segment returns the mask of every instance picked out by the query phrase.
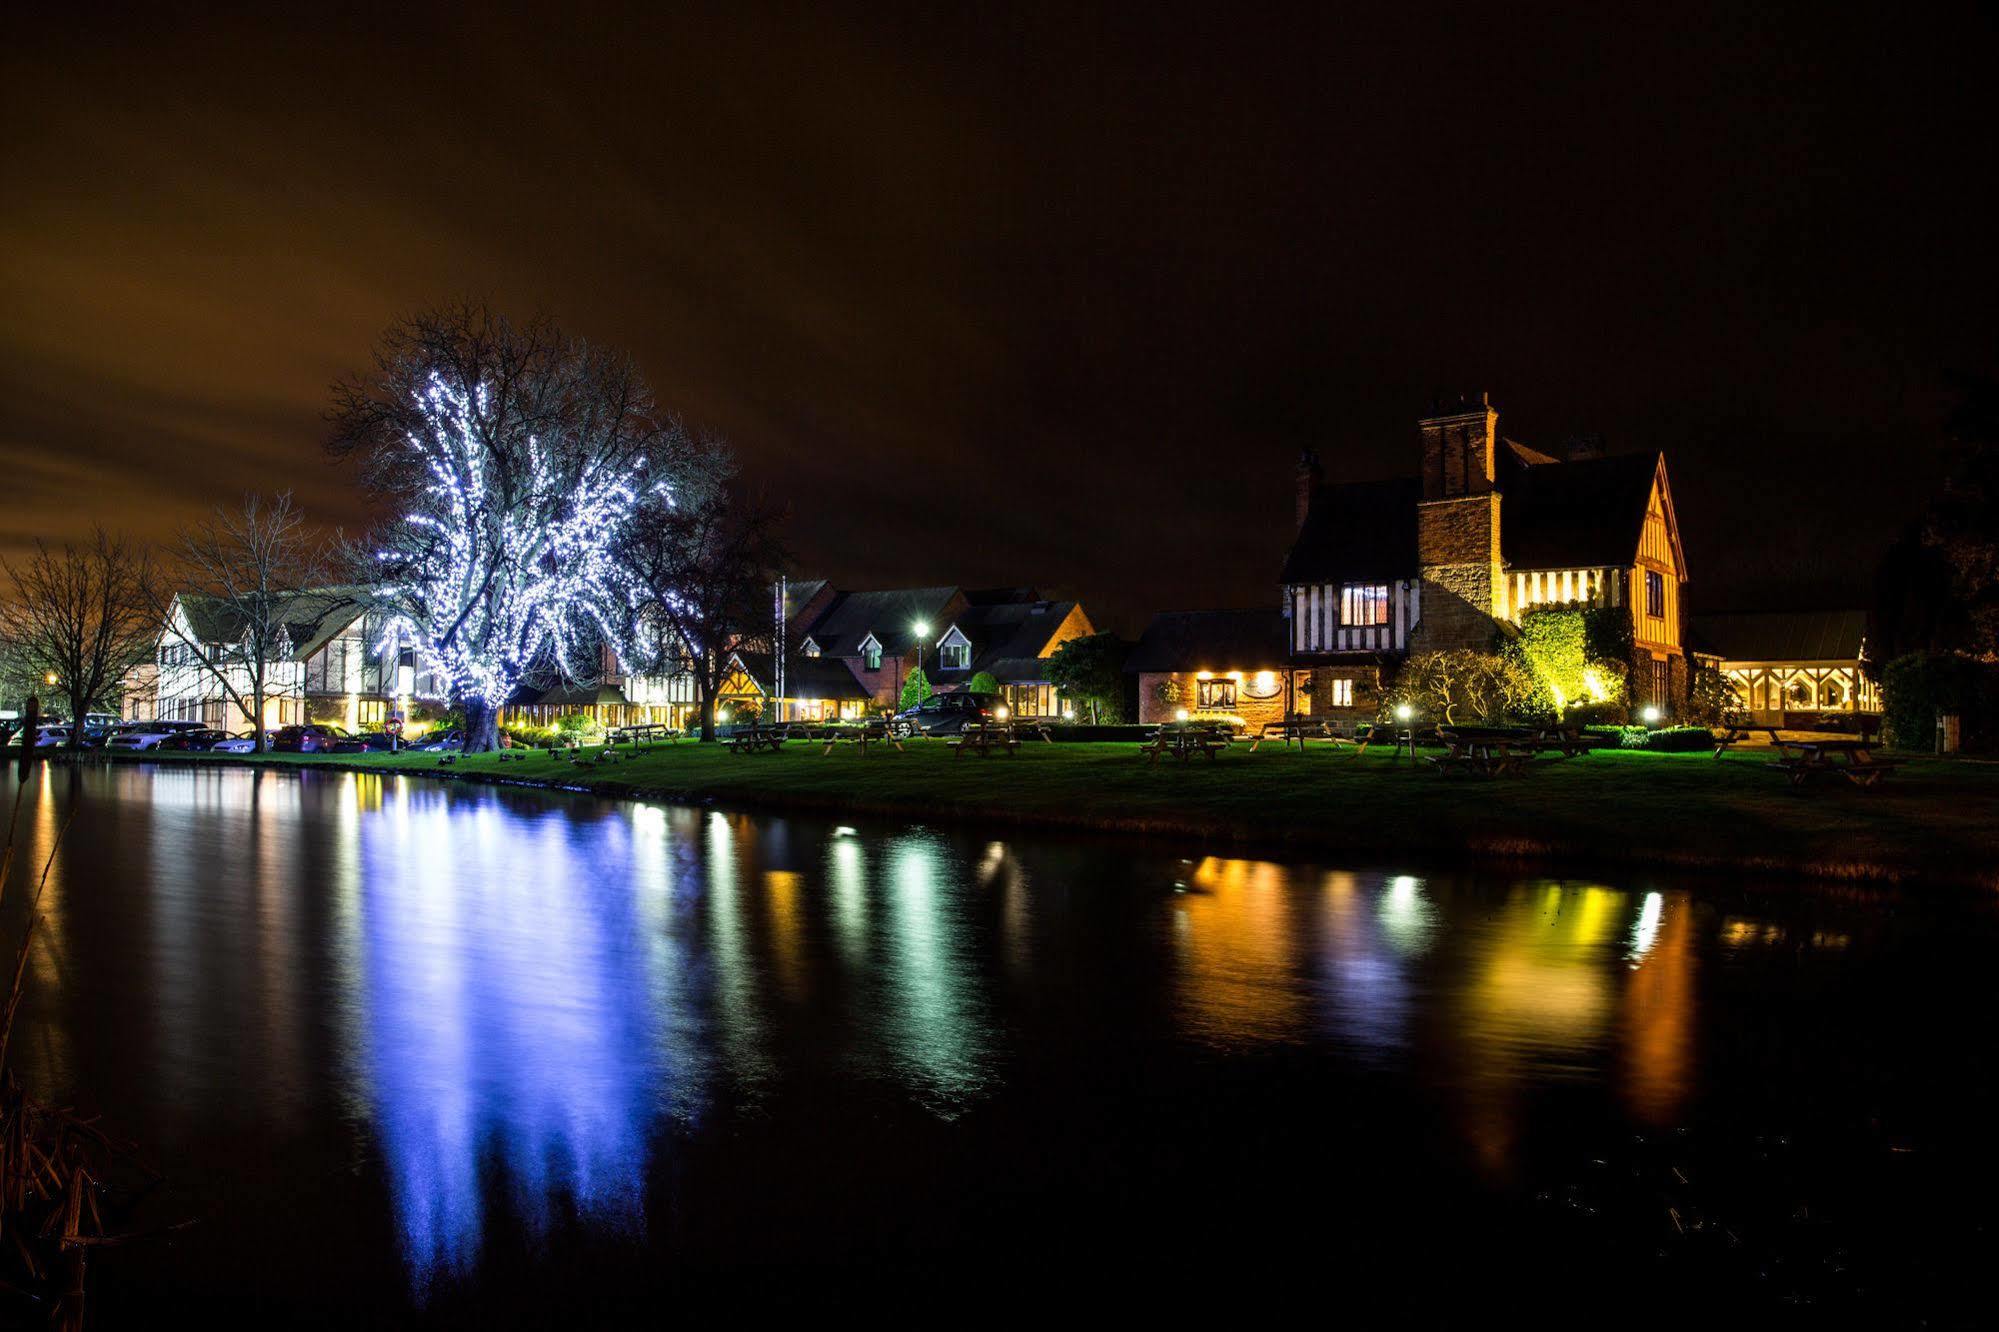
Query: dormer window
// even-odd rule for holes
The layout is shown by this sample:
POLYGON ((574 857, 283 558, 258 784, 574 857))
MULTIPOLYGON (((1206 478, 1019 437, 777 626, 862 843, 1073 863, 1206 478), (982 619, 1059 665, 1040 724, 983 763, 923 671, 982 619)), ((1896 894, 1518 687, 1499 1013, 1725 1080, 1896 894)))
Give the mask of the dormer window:
POLYGON ((960 670, 970 668, 971 650, 969 643, 959 642, 948 642, 939 647, 939 664, 945 669, 960 670))
POLYGON ((864 670, 871 672, 879 671, 882 666, 883 645, 871 634, 863 640, 860 646, 864 670))
POLYGON ((807 637, 802 643, 800 649, 802 656, 809 658, 818 658, 821 654, 821 649, 814 639, 807 637))

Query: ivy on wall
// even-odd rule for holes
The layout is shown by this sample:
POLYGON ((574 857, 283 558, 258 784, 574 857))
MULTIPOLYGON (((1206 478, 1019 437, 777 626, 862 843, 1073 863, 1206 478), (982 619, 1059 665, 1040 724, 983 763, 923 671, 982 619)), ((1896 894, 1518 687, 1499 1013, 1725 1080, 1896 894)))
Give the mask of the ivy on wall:
POLYGON ((1536 681, 1542 706, 1559 718, 1574 708, 1616 706, 1624 697, 1631 642, 1629 617, 1615 610, 1595 609, 1550 609, 1530 612, 1522 617, 1518 636, 1510 641, 1506 650, 1516 655, 1536 681))

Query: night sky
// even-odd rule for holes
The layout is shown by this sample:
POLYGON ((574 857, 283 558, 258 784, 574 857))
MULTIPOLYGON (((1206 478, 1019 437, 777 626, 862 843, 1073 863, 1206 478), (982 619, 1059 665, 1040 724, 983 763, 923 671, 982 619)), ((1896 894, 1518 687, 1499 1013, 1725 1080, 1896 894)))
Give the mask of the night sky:
POLYGON ((0 63, 0 438, 8 487, 0 551, 104 522, 151 538, 246 489, 295 489, 317 518, 352 529, 369 519, 346 474, 322 457, 328 389, 403 312, 469 295, 632 351, 664 403, 735 441, 751 478, 790 503, 801 570, 852 585, 1035 583, 1071 593, 1127 633, 1155 609, 1274 603, 1298 450, 1314 445, 1341 479, 1414 471, 1416 418, 1438 393, 1491 392, 1507 435, 1547 448, 1592 431, 1612 450, 1667 449, 1699 607, 1851 599, 1884 542, 1937 482, 1949 372, 1999 373, 1991 92, 1995 25, 1969 8, 1735 5, 1548 9, 1325 6, 1300 19, 1238 6, 1133 6, 1122 19, 1012 5, 747 17, 739 5, 631 20, 541 5, 526 19, 312 6, 290 28, 40 6, 10 16, 0 63))

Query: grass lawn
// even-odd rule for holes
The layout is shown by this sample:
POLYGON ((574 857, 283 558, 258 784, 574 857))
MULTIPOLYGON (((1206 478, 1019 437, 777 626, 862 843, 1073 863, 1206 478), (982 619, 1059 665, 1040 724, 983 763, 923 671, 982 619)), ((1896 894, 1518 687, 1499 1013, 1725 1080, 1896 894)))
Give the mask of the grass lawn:
POLYGON ((1769 751, 1739 750, 1724 756, 1604 750, 1573 760, 1540 759, 1525 776, 1496 780, 1439 776, 1428 765, 1375 752, 1236 747, 1214 759, 1148 764, 1130 743, 1024 744, 1016 757, 961 757, 932 739, 910 743, 904 751, 787 744, 782 753, 745 755, 691 742, 661 746, 634 758, 582 766, 541 753, 503 764, 497 755, 461 756, 445 767, 434 754, 240 757, 177 754, 175 761, 317 766, 554 785, 616 796, 700 800, 940 821, 955 820, 1136 831, 1354 854, 1460 860, 1506 855, 1578 868, 1635 864, 1801 873, 1819 877, 1915 880, 1999 886, 1999 765, 1913 758, 1878 788, 1864 791, 1831 777, 1799 790, 1769 766, 1769 751))

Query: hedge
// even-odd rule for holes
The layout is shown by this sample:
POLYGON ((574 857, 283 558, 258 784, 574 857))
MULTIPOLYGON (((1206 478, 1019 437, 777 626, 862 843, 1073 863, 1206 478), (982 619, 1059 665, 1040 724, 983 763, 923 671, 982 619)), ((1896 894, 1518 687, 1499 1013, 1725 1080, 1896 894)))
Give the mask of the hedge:
POLYGON ((1584 728, 1584 733, 1598 738, 1615 740, 1620 748, 1656 752, 1690 752, 1711 748, 1715 743, 1712 729, 1702 726, 1679 726, 1654 729, 1642 726, 1589 726, 1584 728))
POLYGON ((1943 653, 1912 653, 1891 660, 1882 671, 1884 726, 1889 743, 1899 748, 1923 750, 1934 748, 1938 713, 1953 713, 1961 717, 1961 744, 1967 748, 1989 747, 1999 740, 1999 664, 1943 653))

